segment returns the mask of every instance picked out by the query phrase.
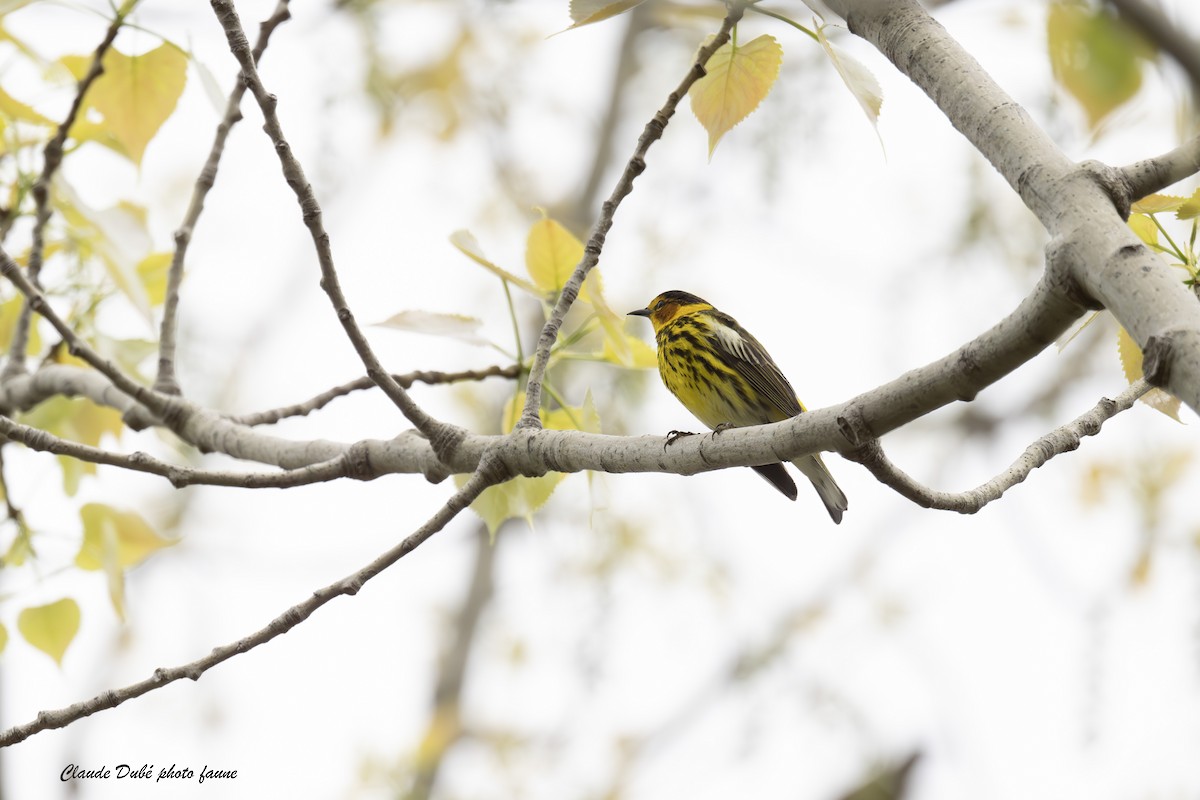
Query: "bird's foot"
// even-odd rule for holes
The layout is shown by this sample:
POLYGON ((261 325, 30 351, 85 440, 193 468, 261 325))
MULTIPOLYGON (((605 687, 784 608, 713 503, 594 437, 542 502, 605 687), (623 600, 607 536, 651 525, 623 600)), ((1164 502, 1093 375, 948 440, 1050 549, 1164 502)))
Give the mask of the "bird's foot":
POLYGON ((720 424, 715 428, 713 430, 711 434, 711 438, 715 438, 719 434, 727 430, 738 427, 731 423, 726 422, 720 424))
POLYGON ((667 435, 666 441, 664 445, 664 451, 669 446, 674 444, 678 439, 696 435, 694 432, 690 432, 675 430, 670 430, 667 435))

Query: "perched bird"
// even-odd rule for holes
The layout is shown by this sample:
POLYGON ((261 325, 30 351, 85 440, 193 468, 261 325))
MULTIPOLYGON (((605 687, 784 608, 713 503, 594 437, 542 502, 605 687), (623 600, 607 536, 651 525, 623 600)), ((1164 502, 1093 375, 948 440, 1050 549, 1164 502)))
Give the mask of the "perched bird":
MULTIPOLYGON (((667 291, 654 298, 648 306, 628 313, 649 318, 656 334, 659 371, 665 385, 692 414, 712 430, 780 422, 798 415, 805 410, 792 387, 763 346, 734 319, 697 296, 681 291, 667 291)), ((848 501, 817 453, 792 462, 812 483, 835 523, 840 523, 848 501)), ((796 487, 781 462, 752 468, 793 501, 797 496, 796 487)))

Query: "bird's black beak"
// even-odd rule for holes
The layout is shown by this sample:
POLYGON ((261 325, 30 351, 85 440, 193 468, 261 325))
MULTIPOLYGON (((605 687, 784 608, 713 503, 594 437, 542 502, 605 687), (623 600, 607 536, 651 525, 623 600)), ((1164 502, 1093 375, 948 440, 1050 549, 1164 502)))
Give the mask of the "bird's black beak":
POLYGON ((637 316, 648 317, 651 315, 651 311, 647 308, 643 308, 628 312, 627 316, 637 316))

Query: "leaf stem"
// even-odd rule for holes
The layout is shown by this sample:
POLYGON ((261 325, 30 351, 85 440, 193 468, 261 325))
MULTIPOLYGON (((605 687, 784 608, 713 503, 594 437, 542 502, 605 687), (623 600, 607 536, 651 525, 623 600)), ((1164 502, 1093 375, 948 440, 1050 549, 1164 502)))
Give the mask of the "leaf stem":
MULTIPOLYGON (((807 35, 815 41, 819 43, 819 37, 815 32, 800 24, 782 14, 763 8, 758 5, 749 5, 748 10, 776 19, 793 27, 807 35)), ((736 38, 736 27, 733 34, 736 38)))

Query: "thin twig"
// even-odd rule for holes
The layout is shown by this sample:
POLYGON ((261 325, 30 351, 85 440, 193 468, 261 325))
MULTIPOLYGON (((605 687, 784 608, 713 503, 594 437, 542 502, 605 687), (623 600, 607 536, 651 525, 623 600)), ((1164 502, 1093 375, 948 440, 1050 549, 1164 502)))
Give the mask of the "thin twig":
MULTIPOLYGON (((242 473, 230 471, 205 470, 171 464, 139 451, 126 455, 59 438, 40 429, 17 423, 6 417, 0 415, 0 435, 11 441, 18 442, 33 450, 71 457, 85 462, 112 466, 165 477, 176 489, 192 485, 205 485, 247 488, 289 488, 334 480, 352 475, 350 450, 329 460, 294 469, 270 473, 242 473)), ((353 476, 357 478, 378 477, 357 472, 353 476)))
MULTIPOLYGON (((51 182, 62 161, 66 139, 82 108, 85 95, 91 86, 104 73, 103 60, 114 41, 130 8, 122 6, 107 30, 104 38, 95 50, 90 67, 78 84, 75 96, 65 118, 45 147, 43 153, 43 168, 32 190, 36 208, 28 266, 29 281, 35 286, 40 287, 40 274, 45 248, 45 230, 51 216, 50 197, 51 182)), ((35 309, 28 298, 23 305, 10 344, 8 360, 0 379, 24 372, 24 360, 35 309)))
POLYGON ((616 211, 622 200, 632 191, 633 181, 645 170, 645 155, 653 143, 659 139, 679 103, 694 83, 706 74, 704 66, 713 53, 727 42, 733 28, 743 15, 746 4, 745 0, 735 0, 731 5, 719 31, 711 41, 699 50, 695 61, 685 77, 646 126, 609 199, 603 203, 601 214, 585 247, 583 257, 562 290, 551 316, 544 325, 536 348, 534 362, 528 377, 526 400, 517 429, 539 429, 541 425, 539 414, 544 376, 549 360, 550 352, 566 314, 577 297, 587 275, 598 262, 616 211))
MULTIPOLYGON (((219 124, 206 162, 195 183, 191 200, 183 221, 174 234, 175 248, 168 272, 162 320, 160 327, 158 369, 154 389, 165 394, 176 395, 181 393, 175 372, 177 312, 185 258, 195 226, 203 210, 206 197, 214 184, 227 138, 231 130, 242 118, 240 105, 247 86, 239 79, 229 94, 224 116, 219 124)), ((289 0, 279 0, 275 10, 260 26, 258 39, 251 53, 256 65, 261 58, 275 29, 290 17, 289 0)))
POLYGON ((355 595, 363 585, 405 556, 440 530, 473 501, 493 481, 481 464, 480 469, 423 525, 397 545, 354 573, 334 583, 313 592, 309 598, 289 608, 255 633, 231 643, 214 648, 208 655, 189 663, 174 667, 156 669, 151 677, 122 688, 106 691, 92 698, 61 709, 40 712, 33 721, 15 726, 0 734, 0 747, 16 744, 41 731, 64 727, 82 718, 116 706, 183 678, 198 680, 205 672, 239 654, 253 649, 291 630, 328 602, 341 595, 355 595))
POLYGON ((1106 421, 1133 406, 1138 399, 1152 388, 1143 378, 1132 384, 1114 399, 1103 398, 1091 410, 1034 441, 1008 469, 974 489, 958 493, 938 491, 924 486, 895 466, 887 457, 877 439, 871 439, 855 450, 844 454, 847 458, 860 462, 880 481, 922 507, 973 514, 1000 497, 1009 489, 1024 481, 1032 471, 1058 455, 1075 450, 1084 437, 1097 434, 1106 421))
POLYGON ((288 184, 295 194, 302 211, 303 220, 313 239, 321 271, 321 286, 328 296, 347 335, 366 368, 367 374, 392 400, 410 422, 427 437, 439 457, 451 455, 466 434, 465 430, 436 420, 417 405, 382 365, 356 321, 341 287, 334 262, 328 233, 324 230, 321 208, 300 164, 285 136, 276 111, 277 98, 266 90, 255 66, 253 56, 236 11, 231 0, 211 0, 211 5, 226 34, 230 50, 241 66, 243 79, 258 103, 265 120, 264 129, 272 142, 288 184))
POLYGON ((0 274, 9 279, 25 296, 29 307, 48 321, 59 333, 67 344, 71 354, 82 359, 107 377, 115 387, 151 411, 170 427, 183 407, 172 398, 167 397, 137 383, 123 372, 112 362, 102 358, 53 310, 42 293, 23 273, 4 248, 0 246, 0 274))
MULTIPOLYGON (((228 419, 239 424, 250 426, 273 424, 285 418, 307 415, 324 407, 334 400, 356 391, 376 388, 377 384, 366 376, 329 389, 304 402, 269 410, 241 415, 230 415, 228 419)), ((470 370, 457 372, 415 371, 403 374, 392 374, 392 379, 406 389, 418 382, 428 385, 448 384, 465 381, 479 381, 489 377, 518 378, 522 365, 515 364, 505 367, 495 365, 479 370, 470 370)))

